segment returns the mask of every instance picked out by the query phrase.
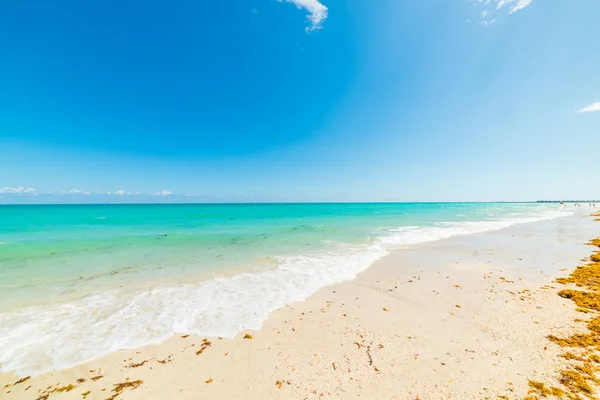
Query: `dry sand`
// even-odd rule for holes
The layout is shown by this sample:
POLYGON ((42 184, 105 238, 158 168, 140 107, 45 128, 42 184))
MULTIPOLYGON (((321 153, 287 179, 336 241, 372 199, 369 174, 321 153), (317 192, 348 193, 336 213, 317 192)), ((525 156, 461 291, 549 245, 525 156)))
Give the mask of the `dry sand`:
POLYGON ((561 365, 560 349, 546 338, 548 334, 564 334, 576 330, 574 304, 557 296, 554 278, 565 274, 591 253, 587 240, 600 235, 600 224, 587 216, 578 215, 531 224, 514 226, 503 230, 449 239, 394 252, 374 265, 353 281, 325 288, 302 303, 293 304, 272 313, 260 331, 242 332, 233 340, 190 336, 173 338, 161 344, 136 350, 118 352, 76 367, 31 378, 15 385, 18 378, 11 374, 0 375, 0 398, 5 399, 272 399, 471 399, 524 398, 528 389, 528 378, 552 383, 561 365))

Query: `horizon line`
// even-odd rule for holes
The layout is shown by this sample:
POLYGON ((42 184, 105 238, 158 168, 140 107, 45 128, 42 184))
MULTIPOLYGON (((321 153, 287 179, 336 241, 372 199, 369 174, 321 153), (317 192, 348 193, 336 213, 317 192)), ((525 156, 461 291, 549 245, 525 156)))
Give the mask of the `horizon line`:
POLYGON ((600 203, 600 200, 504 200, 493 200, 491 201, 306 201, 308 202, 294 201, 284 202, 280 201, 248 202, 239 201, 223 202, 121 202, 99 203, 0 203, 0 206, 42 206, 46 205, 59 206, 72 206, 76 205, 91 206, 124 205, 265 205, 272 204, 277 205, 316 204, 454 204, 458 203, 467 204, 498 203, 545 204, 554 203, 600 203))

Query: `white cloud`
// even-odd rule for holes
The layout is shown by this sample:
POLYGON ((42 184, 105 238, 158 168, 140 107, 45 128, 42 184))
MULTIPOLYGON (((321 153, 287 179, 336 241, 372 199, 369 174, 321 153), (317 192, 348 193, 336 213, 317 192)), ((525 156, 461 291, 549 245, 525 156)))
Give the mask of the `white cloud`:
MULTIPOLYGON (((516 0, 516 3, 510 10, 509 13, 511 14, 524 8, 530 5, 532 1, 533 0, 516 0)), ((515 0, 506 0, 510 3, 514 2, 515 0)))
POLYGON ((92 193, 90 192, 84 191, 77 189, 70 189, 72 190, 64 191, 60 192, 61 195, 89 195, 92 193))
POLYGON ((579 110, 578 112, 582 113, 587 112, 600 112, 600 102, 595 102, 579 110))
POLYGON ((19 187, 4 187, 0 188, 0 194, 32 194, 30 195, 36 194, 36 190, 32 188, 26 188, 21 186, 19 187))
MULTIPOLYGON (((506 5, 510 6, 509 14, 520 10, 528 6, 532 3, 532 0, 490 0, 485 2, 486 5, 492 3, 496 3, 496 8, 498 9, 502 8, 506 5)), ((481 3, 481 0, 476 2, 481 3)))
POLYGON ((133 196, 138 195, 141 193, 139 192, 131 192, 123 190, 116 190, 118 191, 110 192, 110 191, 106 193, 107 195, 124 196, 133 196))
POLYGON ((306 28, 308 32, 309 31, 317 30, 321 28, 324 21, 328 15, 328 8, 321 3, 317 0, 277 0, 295 4, 298 8, 307 10, 309 14, 308 18, 311 23, 311 26, 306 28))
POLYGON ((118 196, 122 197, 129 196, 158 196, 165 197, 169 196, 184 197, 196 197, 201 196, 197 194, 175 193, 170 190, 163 190, 152 193, 143 193, 139 191, 129 191, 122 189, 121 190, 102 192, 104 191, 88 191, 76 189, 53 191, 37 192, 36 189, 21 186, 19 187, 0 187, 0 195, 29 195, 36 196, 40 195, 45 196, 118 196))
POLYGON ((482 19, 478 24, 480 26, 485 27, 494 23, 497 20, 489 18, 506 6, 508 10, 508 15, 530 6, 533 0, 469 0, 479 7, 485 7, 486 9, 481 12, 480 15, 482 19))
POLYGON ((478 25, 482 27, 486 27, 490 25, 495 23, 497 21, 494 19, 490 20, 483 20, 478 23, 478 25))

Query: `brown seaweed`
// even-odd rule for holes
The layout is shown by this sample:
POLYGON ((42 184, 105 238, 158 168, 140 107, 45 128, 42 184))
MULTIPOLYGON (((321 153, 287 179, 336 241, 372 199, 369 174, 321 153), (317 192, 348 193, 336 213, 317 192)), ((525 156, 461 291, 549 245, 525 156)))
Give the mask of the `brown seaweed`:
MULTIPOLYGON (((562 387, 547 387, 543 382, 529 381, 530 390, 528 396, 523 400, 534 400, 551 397, 574 400, 578 400, 584 398, 595 399, 595 389, 600 383, 597 374, 600 370, 598 366, 600 362, 600 319, 600 252, 595 251, 586 264, 579 266, 566 277, 555 280, 561 284, 575 286, 579 289, 567 288, 559 291, 558 295, 575 303, 577 311, 587 314, 597 314, 587 321, 577 320, 586 323, 587 332, 581 333, 576 333, 566 337, 560 337, 553 335, 547 336, 551 341, 559 346, 574 349, 559 355, 568 362, 569 366, 560 372, 557 379, 562 387)), ((589 242, 591 246, 600 247, 600 237, 589 242)))
POLYGON ((203 353, 208 347, 212 346, 212 343, 205 338, 202 343, 200 348, 197 352, 196 350, 196 355, 199 355, 203 353))
POLYGON ((25 376, 27 377, 24 377, 16 381, 13 385, 14 386, 18 384, 22 383, 30 379, 30 376, 25 376))

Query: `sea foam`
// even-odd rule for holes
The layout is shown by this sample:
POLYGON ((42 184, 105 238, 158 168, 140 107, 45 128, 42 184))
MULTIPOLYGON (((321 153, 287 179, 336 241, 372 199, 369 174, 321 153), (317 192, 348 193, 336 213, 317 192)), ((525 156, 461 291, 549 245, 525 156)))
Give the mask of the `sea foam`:
POLYGON ((472 222, 441 222, 429 227, 406 227, 390 230, 391 234, 380 238, 381 243, 392 248, 396 248, 440 240, 452 237, 502 229, 513 225, 553 219, 558 217, 572 215, 570 212, 551 211, 537 216, 528 217, 510 218, 472 222))
POLYGON ((435 226, 423 227, 414 226, 391 229, 364 245, 335 245, 331 250, 281 258, 276 269, 252 274, 247 273, 191 284, 140 291, 131 296, 117 291, 93 294, 71 303, 28 308, 0 315, 0 372, 14 371, 20 376, 37 374, 72 366, 118 350, 131 349, 163 341, 174 334, 195 334, 203 336, 232 337, 242 329, 259 330, 270 312, 288 304, 303 300, 323 287, 352 279, 378 259, 386 255, 390 248, 404 247, 461 235, 500 229, 516 224, 554 218, 568 214, 555 212, 550 214, 527 218, 516 218, 491 221, 440 223, 435 226))

